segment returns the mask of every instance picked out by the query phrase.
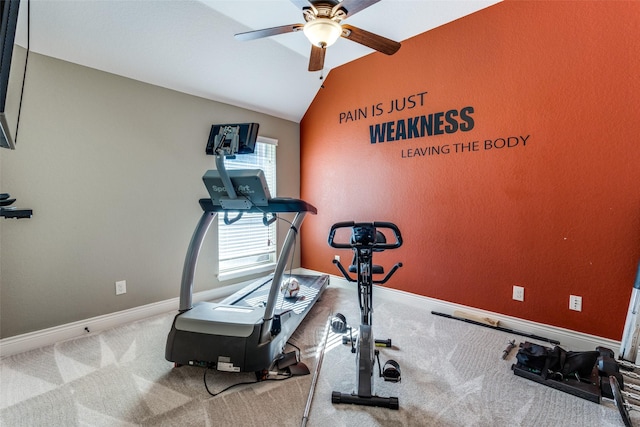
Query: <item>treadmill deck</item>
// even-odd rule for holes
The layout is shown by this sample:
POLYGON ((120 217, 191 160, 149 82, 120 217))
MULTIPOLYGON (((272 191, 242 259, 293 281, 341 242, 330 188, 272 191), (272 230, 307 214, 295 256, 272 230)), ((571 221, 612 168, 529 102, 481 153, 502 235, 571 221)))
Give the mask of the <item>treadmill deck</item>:
MULTIPOLYGON (((272 277, 261 279, 240 290, 218 303, 206 302, 201 302, 194 304, 193 308, 176 317, 175 326, 177 330, 209 334, 242 337, 249 337, 254 329, 255 325, 262 322, 267 301, 272 283, 272 277)), ((276 303, 275 316, 291 310, 294 314, 304 317, 319 295, 324 289, 328 280, 328 276, 290 275, 286 275, 285 278, 294 277, 300 282, 300 290, 297 296, 293 298, 285 298, 283 294, 279 291, 276 303)))

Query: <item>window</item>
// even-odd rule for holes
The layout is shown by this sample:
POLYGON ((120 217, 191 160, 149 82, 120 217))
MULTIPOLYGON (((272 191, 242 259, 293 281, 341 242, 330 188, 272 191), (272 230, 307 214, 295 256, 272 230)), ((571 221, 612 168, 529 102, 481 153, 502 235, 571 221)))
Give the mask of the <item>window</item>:
MULTIPOLYGON (((249 274, 267 271, 273 268, 276 260, 276 222, 265 227, 262 214, 244 214, 240 220, 230 225, 224 223, 224 215, 219 215, 218 222, 219 280, 226 280, 249 274)), ((267 183, 272 197, 276 197, 276 154, 277 140, 262 137, 258 137, 254 155, 239 155, 234 159, 225 159, 225 165, 227 169, 260 169, 264 171, 267 183)), ((231 218, 235 215, 231 213, 231 218)))

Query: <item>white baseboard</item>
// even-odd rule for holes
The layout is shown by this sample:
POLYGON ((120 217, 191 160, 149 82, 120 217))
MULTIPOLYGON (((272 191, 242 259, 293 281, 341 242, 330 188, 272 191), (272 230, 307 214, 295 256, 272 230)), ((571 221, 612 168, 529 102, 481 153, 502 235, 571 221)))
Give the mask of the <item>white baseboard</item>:
MULTIPOLYGON (((20 353, 74 338, 90 333, 94 333, 128 323, 173 311, 177 311, 179 307, 179 297, 171 299, 87 319, 32 332, 6 338, 0 340, 0 358, 20 353)), ((213 300, 223 298, 246 286, 254 280, 252 280, 193 294, 193 302, 213 300)))
MULTIPOLYGON (((451 315, 456 311, 460 311, 481 317, 487 317, 499 321, 499 326, 515 331, 559 341, 562 348, 572 351, 583 351, 594 350, 598 345, 612 349, 617 357, 622 342, 601 337, 526 320, 462 305, 448 302, 376 285, 374 294, 424 310, 451 315)), ((337 286, 346 288, 355 289, 355 284, 348 282, 342 277, 332 275, 330 280, 331 286, 337 286)), ((545 341, 514 335, 511 339, 515 338, 517 342, 528 341, 545 344, 545 341)), ((312 270, 299 269, 301 273, 312 274, 321 274, 312 270)), ((546 343, 550 348, 553 344, 546 343)))
MULTIPOLYGON (((417 308, 451 315, 458 310, 483 317, 489 317, 499 321, 500 326, 515 331, 539 336, 558 341, 563 349, 575 351, 593 350, 598 346, 603 346, 614 350, 617 357, 621 342, 613 340, 553 326, 534 322, 431 298, 376 285, 374 294, 383 296, 417 308)), ((86 328, 92 333, 161 314, 177 310, 179 306, 179 298, 167 300, 88 319, 7 338, 0 340, 0 357, 13 355, 88 334, 86 328)), ((193 302, 218 299, 228 296, 252 282, 252 280, 240 283, 194 294, 193 302)), ((354 284, 349 283, 343 277, 331 276, 330 286, 335 287, 353 288, 354 284)), ((325 274, 312 270, 295 268, 294 272, 301 274, 325 274)), ((545 342, 524 337, 515 341, 530 341, 543 343, 545 342)))

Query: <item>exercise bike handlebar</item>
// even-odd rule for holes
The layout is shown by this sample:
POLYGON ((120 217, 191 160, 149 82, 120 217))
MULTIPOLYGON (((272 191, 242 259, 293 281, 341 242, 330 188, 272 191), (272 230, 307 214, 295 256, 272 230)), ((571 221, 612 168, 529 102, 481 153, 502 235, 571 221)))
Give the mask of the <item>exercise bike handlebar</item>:
POLYGON ((333 262, 338 268, 346 280, 350 282, 357 282, 357 279, 352 278, 349 274, 345 269, 341 263, 336 259, 334 259, 333 262))
POLYGON ((379 280, 372 280, 372 283, 377 284, 385 284, 397 270, 397 269, 402 267, 404 265, 400 262, 395 264, 389 272, 383 279, 379 280))
POLYGON ((348 221, 350 222, 340 222, 336 223, 331 227, 328 239, 328 244, 332 247, 340 249, 352 249, 365 247, 378 250, 383 250, 399 248, 402 244, 402 239, 401 232, 395 224, 388 222, 377 222, 369 223, 348 221), (394 234, 395 242, 391 243, 381 242, 375 242, 369 245, 365 245, 357 243, 342 243, 334 241, 334 237, 337 230, 343 228, 351 228, 361 226, 370 226, 372 225, 377 229, 379 228, 391 230, 394 234))

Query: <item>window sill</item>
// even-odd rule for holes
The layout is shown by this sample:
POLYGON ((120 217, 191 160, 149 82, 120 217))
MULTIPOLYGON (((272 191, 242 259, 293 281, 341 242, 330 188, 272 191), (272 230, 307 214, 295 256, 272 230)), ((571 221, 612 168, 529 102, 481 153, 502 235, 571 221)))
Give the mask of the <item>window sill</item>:
POLYGON ((253 275, 262 273, 271 272, 275 269, 276 263, 270 263, 268 264, 263 264, 256 266, 240 269, 222 272, 218 274, 218 280, 222 282, 242 278, 253 275))

